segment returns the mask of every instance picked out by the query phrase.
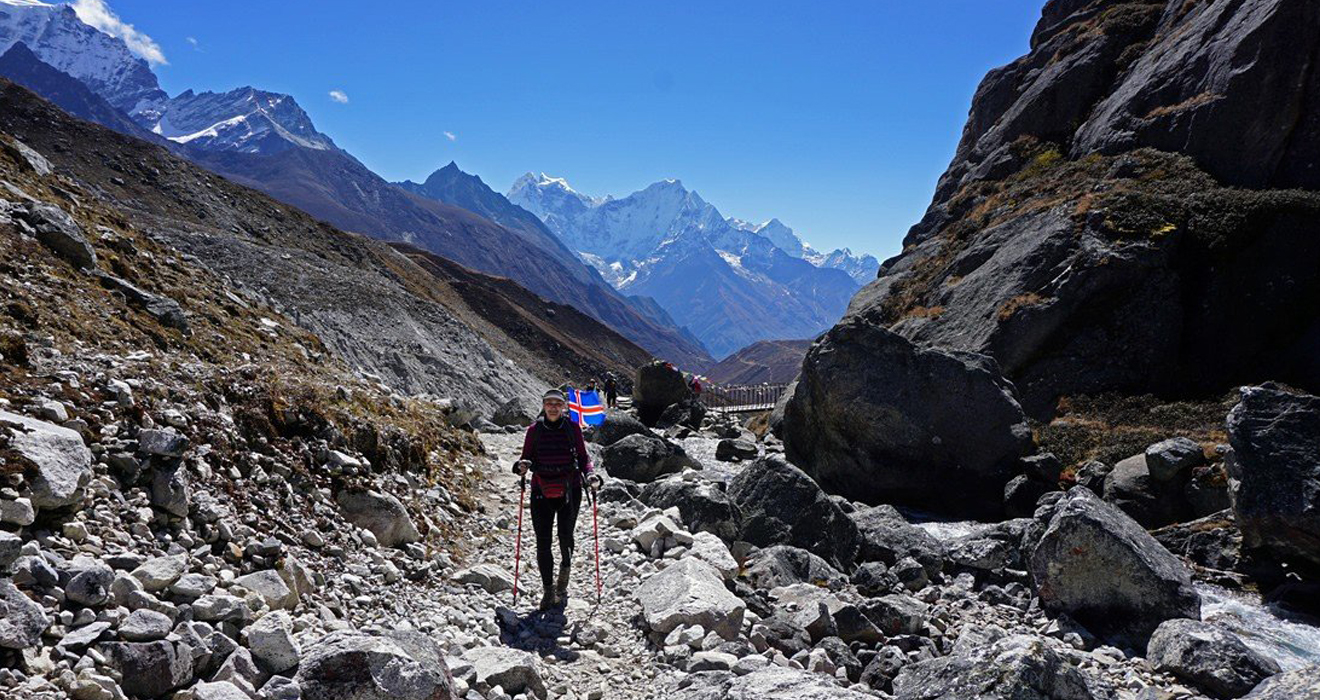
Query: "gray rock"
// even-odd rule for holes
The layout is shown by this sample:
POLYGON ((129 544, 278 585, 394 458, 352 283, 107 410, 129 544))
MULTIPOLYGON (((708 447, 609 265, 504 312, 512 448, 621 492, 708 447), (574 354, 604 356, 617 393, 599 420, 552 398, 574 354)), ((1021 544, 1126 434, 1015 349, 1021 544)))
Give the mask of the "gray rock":
POLYGON ((738 657, 728 653, 713 651, 699 651, 694 653, 688 662, 685 670, 689 673, 696 673, 702 671, 730 671, 738 661, 738 657))
POLYGON ((285 610, 292 609, 298 605, 299 601, 298 595, 289 587, 276 570, 266 569, 235 578, 235 583, 259 595, 266 604, 273 610, 285 610))
POLYGON ((605 447, 612 445, 626 437, 637 434, 644 435, 652 435, 651 431, 642 423, 630 414, 619 411, 608 411, 603 423, 595 428, 592 434, 592 441, 605 447))
POLYGON ((1147 647, 1147 658, 1159 670, 1170 672, 1214 697, 1224 699, 1242 697, 1266 678, 1280 672, 1278 664, 1249 648, 1235 635, 1218 625, 1189 619, 1176 619, 1163 622, 1153 634, 1147 647))
POLYGON ((115 573, 110 567, 97 560, 81 556, 73 561, 70 566, 71 577, 65 587, 66 598, 77 605, 92 607, 98 607, 106 603, 110 596, 111 585, 115 578, 115 573))
POLYGON ((1030 516, 1034 513, 1037 501, 1046 493, 1055 489, 1051 486, 1025 474, 1021 474, 1013 478, 1005 485, 1004 496, 1004 510, 1006 515, 1011 518, 1030 516))
POLYGON ((192 650, 186 645, 162 640, 142 643, 124 642, 101 643, 97 648, 107 659, 108 664, 120 673, 122 690, 130 696, 153 698, 190 684, 194 679, 194 672, 192 650))
POLYGON ((536 412, 527 406, 525 402, 518 398, 512 398, 500 405, 493 414, 491 419, 494 424, 500 426, 513 426, 528 427, 535 421, 536 412))
POLYGON ((148 560, 129 574, 141 583, 146 591, 152 593, 157 593, 166 589, 181 577, 187 568, 187 555, 173 555, 175 556, 158 557, 148 560))
POLYGON ((92 476, 92 455, 77 432, 53 424, 0 410, 0 430, 8 433, 11 449, 32 465, 36 472, 29 484, 29 498, 36 508, 64 508, 78 504, 82 501, 84 490, 92 476))
POLYGON ((49 175, 52 171, 52 167, 48 159, 34 149, 15 138, 11 138, 0 141, 0 145, 20 162, 25 164, 39 176, 49 175))
POLYGON ((727 545, 719 538, 708 532, 698 532, 693 535, 693 541, 688 550, 687 556, 692 556, 712 566, 722 574, 726 581, 733 580, 739 572, 738 562, 734 559, 727 545))
POLYGON ((678 473, 689 467, 699 468, 698 464, 687 455, 680 446, 653 435, 636 434, 627 436, 605 448, 601 456, 600 464, 610 476, 645 483, 666 475, 678 473))
POLYGON ((169 634, 173 626, 171 619, 162 613, 146 609, 139 609, 131 613, 120 624, 118 632, 121 637, 130 642, 148 642, 163 639, 169 634))
POLYGON ((250 696, 237 686, 227 681, 219 681, 215 682, 204 682, 198 683, 188 690, 192 695, 192 700, 251 700, 250 696))
POLYGON ((1181 501, 1181 492, 1176 489, 1171 490, 1165 483, 1155 479, 1149 471, 1146 455, 1139 454, 1117 462, 1106 477, 1103 488, 1104 500, 1113 504, 1147 529, 1153 529, 1179 521, 1186 512, 1181 501))
POLYGON ((737 538, 739 515, 737 508, 733 505, 721 483, 704 480, 689 480, 677 475, 647 483, 641 490, 639 499, 649 506, 663 510, 674 507, 679 510, 683 524, 693 533, 708 532, 730 542, 737 538))
POLYGON ((11 500, 0 500, 0 523, 6 523, 23 527, 33 524, 35 520, 35 509, 30 498, 19 498, 11 500))
POLYGON ((1084 489, 1073 489, 1060 499, 1044 533, 1030 555, 1030 570, 1045 610, 1052 614, 1066 613, 1100 636, 1142 645, 1160 623, 1171 618, 1200 618, 1200 601, 1185 567, 1132 519, 1084 489))
POLYGON ((1253 700, 1320 700, 1320 663, 1306 666, 1272 676, 1264 681, 1244 697, 1253 700))
POLYGON ((150 429, 140 431, 137 437, 139 452, 150 455, 166 457, 181 457, 187 449, 190 443, 189 439, 172 428, 150 429))
POLYGON ((928 575, 933 577, 941 571, 946 550, 943 544, 923 529, 911 524, 892 506, 881 505, 856 510, 848 515, 858 528, 861 538, 860 561, 876 561, 891 565, 904 558, 910 557, 921 563, 928 575))
POLYGON ((725 700, 869 700, 874 696, 845 688, 831 678, 804 670, 772 665, 739 676, 714 673, 692 675, 693 682, 685 688, 670 696, 678 700, 709 700, 716 697, 725 700))
POLYGON ((39 202, 29 202, 14 210, 15 215, 34 229, 37 240, 57 255, 79 268, 95 268, 97 255, 85 236, 81 227, 70 214, 55 205, 39 202))
POLYGON ((641 421, 647 425, 654 425, 666 408, 690 397, 691 391, 681 372, 659 361, 644 366, 638 369, 632 397, 634 406, 637 410, 641 421))
POLYGON ((860 610, 880 631, 889 636, 921 633, 925 626, 928 606, 920 601, 906 594, 891 594, 877 598, 867 599, 859 605, 860 610))
POLYGON ((309 645, 294 677, 306 700, 332 699, 373 700, 444 700, 453 697, 454 683, 440 649, 426 636, 418 633, 388 632, 376 636, 358 632, 340 631, 332 633, 309 645))
POLYGON ((491 564, 479 564, 455 573, 453 577, 455 581, 465 584, 475 584, 490 593, 496 593, 511 589, 514 583, 511 575, 501 567, 491 564))
POLYGON ((1233 455, 1230 474, 1237 482, 1234 497, 1234 511, 1247 548, 1266 549, 1279 557, 1296 558, 1320 565, 1320 471, 1320 397, 1291 393, 1279 386, 1267 385, 1241 389, 1241 401, 1229 413, 1227 424, 1233 455))
POLYGON ((982 646, 963 654, 956 654, 909 665, 903 668, 893 680, 894 699, 902 700, 1093 700, 1094 696, 1089 689, 1082 674, 1042 639, 1027 635, 1013 635, 1000 640, 988 647, 982 646))
POLYGON ((655 428, 663 430, 676 427, 682 427, 694 430, 699 429, 707 412, 705 406, 694 398, 690 398, 666 407, 654 424, 655 428))
POLYGON ((242 599, 229 595, 203 595, 191 604, 193 613, 196 619, 209 622, 232 620, 242 620, 246 615, 247 609, 242 599))
POLYGON ((0 575, 7 575, 11 570, 13 565, 20 555, 23 544, 23 540, 18 536, 6 531, 0 531, 0 575))
POLYGON ((293 621, 286 612, 276 611, 260 617, 243 631, 250 652, 255 662, 264 670, 273 674, 282 673, 298 665, 300 654, 299 646, 293 637, 293 621))
POLYGON ((1145 451, 1146 465, 1152 477, 1159 482, 1166 482, 1174 480, 1188 470, 1205 462, 1204 452, 1199 444, 1187 437, 1176 437, 1148 446, 1145 451))
POLYGON ((78 651, 99 641, 111 628, 112 623, 101 621, 91 623, 71 630, 60 639, 56 646, 78 651))
POLYGON ((788 457, 831 492, 868 503, 901 503, 956 515, 997 515, 1001 509, 1003 491, 1018 461, 1032 450, 1031 433, 1011 385, 988 356, 920 348, 907 339, 884 328, 877 317, 847 317, 815 343, 805 359, 793 395, 787 403, 780 431, 788 457))
POLYGON ((644 618, 652 631, 667 634, 680 625, 699 625, 730 640, 735 638, 741 626, 746 607, 742 601, 726 589, 720 572, 705 562, 686 557, 647 579, 634 591, 634 595, 641 605, 644 618))
POLYGON ((152 505, 178 517, 188 516, 191 490, 187 470, 181 463, 167 466, 162 465, 155 468, 152 478, 151 497, 152 505))
POLYGON ((834 589, 840 588, 847 582, 847 578, 823 559, 803 549, 785 545, 778 545, 759 550, 747 559, 744 576, 753 586, 767 590, 796 583, 808 583, 834 589))
POLYGON ((41 606, 28 598, 16 588, 9 578, 0 578, 0 647, 11 649, 26 649, 39 643, 42 634, 49 624, 41 606))
POLYGON ((409 543, 420 541, 421 536, 403 504, 394 495, 373 491, 352 491, 346 490, 339 493, 337 501, 346 519, 353 524, 371 531, 381 546, 394 547, 409 543))
POLYGON ((546 688, 535 663, 535 656, 525 651, 502 647, 478 647, 467 651, 462 655, 464 660, 472 664, 477 683, 502 687, 506 693, 512 695, 527 692, 541 698, 546 697, 546 688))
POLYGON ((759 450, 756 444, 748 440, 742 439, 726 439, 719 440, 716 449, 716 459, 723 461, 729 461, 754 459, 759 455, 759 450))
POLYGON ((186 335, 190 332, 190 328, 187 315, 176 300, 146 291, 125 280, 103 272, 98 272, 97 276, 103 286, 123 294, 128 301, 158 321, 161 325, 177 329, 186 335))
POLYGON ((830 499, 809 476, 779 455, 772 455, 757 460, 740 471, 729 484, 728 495, 741 514, 740 539, 759 546, 786 544, 810 551, 838 568, 850 568, 858 553, 861 539, 857 527, 837 503, 830 499))

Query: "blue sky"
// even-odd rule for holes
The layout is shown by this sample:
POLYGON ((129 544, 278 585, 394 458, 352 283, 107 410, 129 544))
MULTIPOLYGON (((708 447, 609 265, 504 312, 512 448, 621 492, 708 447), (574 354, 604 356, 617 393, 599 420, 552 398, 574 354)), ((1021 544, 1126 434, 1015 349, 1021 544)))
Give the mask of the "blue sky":
POLYGON ((247 84, 294 95, 322 131, 387 179, 420 179, 452 160, 503 193, 520 173, 536 170, 563 177, 586 194, 626 194, 662 178, 677 177, 727 215, 758 221, 777 216, 821 250, 845 245, 883 257, 898 252, 902 235, 923 213, 936 181, 951 157, 976 85, 987 70, 1023 54, 1043 0, 875 0, 852 2, 505 2, 417 2, 110 0, 110 9, 159 44, 168 63, 155 68, 166 91, 223 90, 247 84), (348 102, 330 97, 337 89, 348 102))

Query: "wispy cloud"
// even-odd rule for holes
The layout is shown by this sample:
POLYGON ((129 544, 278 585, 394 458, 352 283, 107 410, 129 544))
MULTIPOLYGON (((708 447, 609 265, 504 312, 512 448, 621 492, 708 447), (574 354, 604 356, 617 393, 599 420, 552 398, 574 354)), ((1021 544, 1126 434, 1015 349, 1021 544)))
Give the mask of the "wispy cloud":
POLYGON ((332 101, 342 104, 346 104, 349 102, 349 98, 345 92, 338 89, 330 90, 328 94, 332 101))
POLYGON ((456 141, 457 137, 453 132, 447 131, 442 132, 446 138, 451 141, 456 141))
POLYGON ((186 41, 195 51, 201 52, 200 42, 195 37, 190 36, 186 37, 186 41))
POLYGON ((85 23, 105 33, 122 39, 130 50, 147 61, 150 65, 162 65, 168 63, 159 45, 148 36, 122 20, 111 10, 104 0, 75 0, 72 6, 79 19, 85 23))

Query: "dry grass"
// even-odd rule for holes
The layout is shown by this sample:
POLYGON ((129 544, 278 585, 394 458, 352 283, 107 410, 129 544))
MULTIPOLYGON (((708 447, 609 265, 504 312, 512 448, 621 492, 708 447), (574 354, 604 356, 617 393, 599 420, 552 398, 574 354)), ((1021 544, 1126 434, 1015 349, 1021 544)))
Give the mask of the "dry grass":
POLYGON ((1105 394, 1097 396, 1067 397, 1060 399, 1056 418, 1046 424, 1035 426, 1035 437, 1041 450, 1054 453, 1065 466, 1066 473, 1070 473, 1086 461, 1096 460, 1109 464, 1142 452, 1149 445, 1168 438, 1180 436, 1191 438, 1201 444, 1210 459, 1219 459, 1212 448, 1227 441, 1224 423, 1227 413, 1237 401, 1235 393, 1219 399, 1195 401, 1166 401, 1150 395, 1130 396, 1105 394))
POLYGON ((1154 119, 1190 110, 1223 99, 1224 95, 1209 91, 1205 91, 1176 104, 1160 106, 1153 109, 1145 115, 1144 119, 1154 119))
POLYGON ((1000 322, 1004 322, 1008 320, 1020 309, 1042 305, 1049 300, 1034 292, 1030 292, 1015 296, 1002 304, 998 310, 997 317, 1000 322))

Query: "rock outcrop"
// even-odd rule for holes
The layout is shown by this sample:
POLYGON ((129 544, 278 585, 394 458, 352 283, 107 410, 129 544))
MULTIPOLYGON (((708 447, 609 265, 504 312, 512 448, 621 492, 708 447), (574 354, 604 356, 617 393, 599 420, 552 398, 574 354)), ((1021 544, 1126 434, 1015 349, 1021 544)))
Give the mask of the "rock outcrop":
POLYGON ((778 428, 789 458, 831 492, 870 503, 895 502, 962 515, 987 515, 1001 512, 1004 487, 1015 472, 1019 460, 1032 450, 1031 435, 1011 384, 1002 378, 994 361, 985 356, 925 349, 880 326, 874 316, 855 316, 844 320, 818 340, 808 353, 778 428))
POLYGON ((839 568, 849 568, 860 549, 860 537, 857 527, 848 516, 809 476, 779 455, 771 455, 749 464, 729 483, 728 496, 741 513, 740 538, 758 546, 789 544, 814 553, 839 568))
POLYGON ((1157 669, 1171 672, 1216 698, 1237 698, 1245 695, 1265 679, 1280 672, 1278 664, 1247 647, 1237 636, 1211 623, 1185 619, 1176 619, 1163 622, 1151 637, 1147 649, 1147 657, 1157 669))
POLYGON ((654 426, 669 406, 681 403, 691 397, 692 393, 681 372, 669 364, 657 361, 644 366, 638 369, 633 391, 633 403, 642 422, 649 426, 654 426))

